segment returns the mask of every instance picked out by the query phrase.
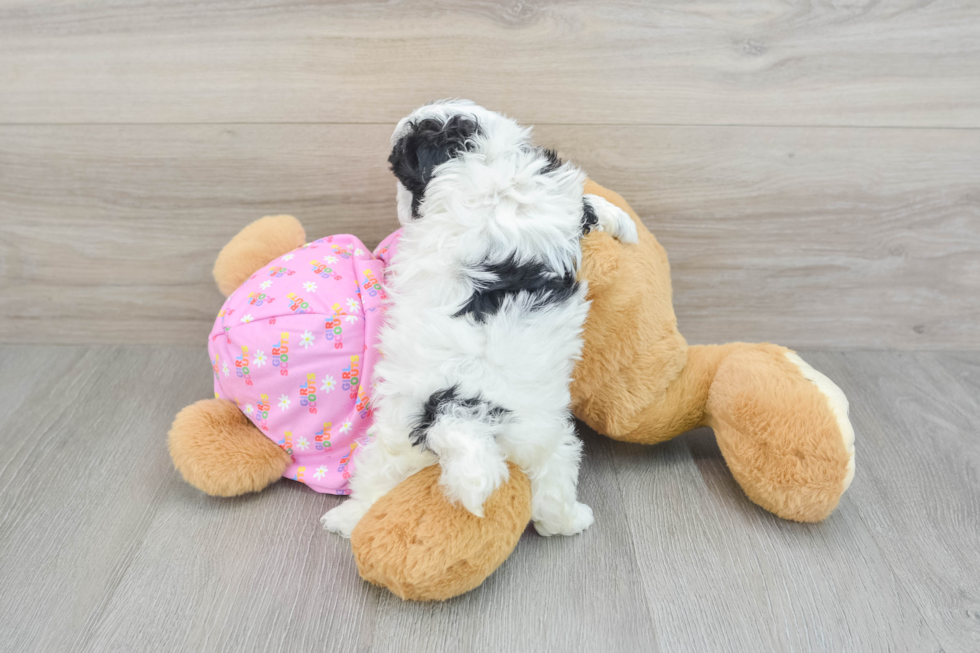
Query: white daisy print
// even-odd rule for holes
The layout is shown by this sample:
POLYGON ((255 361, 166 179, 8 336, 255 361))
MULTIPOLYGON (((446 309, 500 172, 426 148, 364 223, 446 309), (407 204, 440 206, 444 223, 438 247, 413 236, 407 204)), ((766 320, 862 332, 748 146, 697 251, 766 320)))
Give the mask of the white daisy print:
POLYGON ((357 255, 362 255, 364 252, 360 249, 358 248, 354 250, 354 254, 357 255))
POLYGON ((353 311, 357 310, 359 306, 357 300, 353 298, 347 299, 348 310, 353 311))
POLYGON ((358 321, 359 317, 355 315, 348 315, 344 317, 345 321, 349 323, 354 323, 358 321))
POLYGON ((316 468, 313 478, 318 480, 322 479, 326 474, 327 470, 327 466, 320 466, 316 468))
POLYGON ((313 281, 307 281, 302 284, 304 289, 308 292, 314 293, 318 288, 317 284, 313 281))
POLYGON ((334 256, 327 256, 325 259, 328 264, 336 263, 338 259, 334 256))
POLYGON ((223 364, 222 369, 225 376, 229 376, 231 374, 230 373, 227 362, 226 360, 223 364))
POLYGON ((273 280, 265 280, 260 284, 260 288, 264 290, 269 288, 273 284, 273 280))
POLYGON ((283 412, 290 407, 291 401, 289 397, 285 394, 280 396, 278 406, 283 412))
POLYGON ((336 383, 334 378, 329 375, 325 375, 321 384, 320 390, 325 393, 329 393, 331 391, 336 387, 336 383))
POLYGON ((300 340, 300 345, 307 349, 311 346, 315 338, 311 331, 305 330, 300 340))
POLYGON ((241 322, 243 323, 247 323, 252 322, 253 318, 251 314, 247 314, 241 318, 241 322))
POLYGON ((309 447, 309 443, 304 437, 300 437, 297 442, 297 448, 300 450, 305 450, 309 447))
POLYGON ((256 350, 255 355, 253 359, 253 364, 256 368, 260 368, 267 362, 267 358, 265 354, 262 350, 256 350))
POLYGON ((345 433, 345 434, 350 431, 352 424, 350 420, 344 422, 341 426, 339 430, 340 433, 345 433))
POLYGON ((282 256, 282 260, 287 261, 291 260, 294 258, 294 254, 290 253, 282 256))
POLYGON ((245 412, 250 415, 254 412, 254 408, 251 403, 247 403, 245 406, 245 412))

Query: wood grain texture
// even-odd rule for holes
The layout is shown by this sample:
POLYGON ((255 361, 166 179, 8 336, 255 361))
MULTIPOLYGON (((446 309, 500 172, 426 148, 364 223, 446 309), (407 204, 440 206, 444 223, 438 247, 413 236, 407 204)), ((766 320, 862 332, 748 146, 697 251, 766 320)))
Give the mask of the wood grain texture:
POLYGON ((0 639, 7 650, 68 650, 90 631, 126 573, 155 514, 177 478, 161 447, 174 402, 186 402, 207 390, 206 380, 188 375, 186 362, 199 358, 199 350, 129 350, 98 348, 3 349, 1 355, 22 372, 16 377, 31 395, 3 425, 0 452, 0 573, 5 591, 0 594, 0 639))
MULTIPOLYGON (((623 193, 667 249, 672 262, 676 309, 682 331, 690 341, 769 340, 792 346, 940 348, 979 348, 980 340, 980 131, 739 127, 544 126, 537 129, 538 141, 558 148, 599 181, 623 193)), ((393 180, 386 168, 388 125, 118 125, 114 126, 0 126, 0 342, 197 344, 203 342, 221 302, 209 273, 218 249, 241 227, 264 214, 291 213, 300 218, 311 237, 350 231, 372 246, 396 227, 393 180)))
POLYGON ((535 123, 860 125, 980 127, 980 5, 960 0, 859 0, 844 3, 801 0, 748 0, 736 3, 692 3, 685 0, 590 2, 484 0, 462 3, 429 0, 410 2, 297 2, 290 0, 227 2, 3 0, 0 13, 0 123, 207 122, 393 122, 417 105, 439 97, 464 96, 535 123))
POLYGON ((4 650, 410 651, 637 650, 858 650, 973 651, 980 645, 980 574, 973 558, 980 545, 979 422, 974 373, 980 366, 978 352, 801 352, 806 359, 838 382, 850 398, 858 449, 858 475, 837 511, 824 524, 806 525, 782 521, 749 503, 732 480, 709 430, 698 430, 656 448, 613 442, 582 428, 586 448, 579 493, 596 511, 596 524, 580 537, 546 539, 528 531, 511 557, 480 589, 437 606, 406 603, 358 579, 348 542, 319 529, 318 516, 341 500, 285 480, 257 495, 229 500, 210 499, 184 483, 170 465, 164 441, 173 413, 211 390, 205 349, 0 346, 0 389, 10 410, 0 416, 0 638, 4 650))
POLYGON ((909 600, 942 643, 944 650, 970 651, 980 649, 980 570, 974 553, 980 549, 980 408, 974 386, 960 381, 960 370, 980 367, 980 356, 976 352, 948 354, 854 352, 846 356, 823 353, 810 356, 807 361, 836 380, 850 397, 852 419, 859 437, 857 463, 861 473, 862 502, 852 494, 849 498, 894 572, 894 578, 907 589, 909 600), (894 508, 882 510, 886 503, 894 508))

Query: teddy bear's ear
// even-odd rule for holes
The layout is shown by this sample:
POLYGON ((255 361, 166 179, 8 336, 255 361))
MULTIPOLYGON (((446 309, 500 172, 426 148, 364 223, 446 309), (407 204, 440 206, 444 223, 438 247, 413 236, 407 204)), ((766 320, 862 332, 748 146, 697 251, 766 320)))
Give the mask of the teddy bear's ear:
POLYGON ((445 121, 435 118, 429 118, 408 124, 408 130, 395 144, 388 160, 392 171, 401 184, 412 193, 412 214, 414 218, 419 217, 419 205, 424 195, 426 186, 432 178, 434 169, 468 148, 472 138, 479 130, 479 126, 475 119, 461 115, 455 115, 445 121))

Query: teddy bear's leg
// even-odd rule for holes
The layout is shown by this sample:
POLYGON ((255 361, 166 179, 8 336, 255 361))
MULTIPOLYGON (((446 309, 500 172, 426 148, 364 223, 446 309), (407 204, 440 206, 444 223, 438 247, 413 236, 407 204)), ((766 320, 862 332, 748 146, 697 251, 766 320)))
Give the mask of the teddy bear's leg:
POLYGON ((227 297, 258 270, 276 258, 303 246, 306 238, 304 229, 297 219, 289 215, 265 216, 251 223, 234 236, 224 247, 218 255, 213 270, 213 275, 220 292, 227 297))
POLYGON ((721 361, 708 392, 705 423, 713 428, 723 455, 735 478, 752 501, 783 518, 803 522, 821 521, 833 511, 854 476, 854 433, 847 416, 848 401, 838 387, 788 349, 770 344, 744 345, 721 361))
POLYGON ((831 514, 854 475, 854 434, 847 417, 847 400, 838 387, 789 350, 772 344, 733 343, 687 347, 685 365, 660 393, 621 430, 605 433, 618 440, 647 444, 660 443, 698 426, 712 426, 724 458, 738 483, 753 502, 785 519, 808 522, 819 521, 831 514))
POLYGON ((261 490, 279 478, 291 462, 290 455, 274 443, 249 421, 233 402, 220 399, 201 400, 186 407, 176 416, 168 436, 168 446, 174 464, 187 482, 210 495, 228 497, 261 490))
POLYGON ((642 444, 655 444, 669 440, 689 430, 705 424, 705 407, 718 367, 727 356, 745 346, 741 342, 722 345, 703 345, 686 347, 681 351, 668 351, 663 354, 664 359, 658 367, 662 369, 680 368, 672 378, 667 378, 661 392, 648 394, 649 403, 629 419, 617 420, 614 411, 609 411, 602 433, 613 439, 642 444), (671 360, 679 356, 682 364, 675 366, 670 364, 671 360), (622 423, 620 428, 610 426, 622 423))
POLYGON ((531 485, 529 479, 516 465, 509 463, 509 479, 497 489, 483 505, 485 516, 480 518, 450 501, 441 490, 439 465, 432 465, 405 480, 375 503, 358 523, 351 535, 351 544, 360 575, 367 581, 387 588, 402 599, 425 601, 445 600, 476 588, 505 561, 516 546, 531 517, 531 485))

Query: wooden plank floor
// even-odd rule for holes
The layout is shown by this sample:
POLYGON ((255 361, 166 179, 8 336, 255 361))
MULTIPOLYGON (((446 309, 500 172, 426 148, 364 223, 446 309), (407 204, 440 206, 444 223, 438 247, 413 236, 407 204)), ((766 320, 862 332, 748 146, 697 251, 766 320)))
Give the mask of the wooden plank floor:
POLYGON ((261 494, 230 500, 209 499, 185 484, 169 463, 164 436, 177 409, 211 392, 204 348, 2 346, 0 355, 0 529, 0 649, 12 651, 192 650, 465 651, 567 650, 977 651, 980 647, 980 432, 980 353, 801 351, 807 360, 837 381, 850 398, 858 450, 857 478, 836 512, 822 525, 802 525, 780 520, 749 503, 730 477, 709 430, 698 430, 657 448, 628 445, 582 431, 587 454, 581 477, 581 493, 597 514, 596 525, 581 537, 544 539, 528 531, 512 556, 481 588, 438 606, 405 603, 357 578, 347 541, 320 530, 317 517, 340 500, 284 480, 261 494))

